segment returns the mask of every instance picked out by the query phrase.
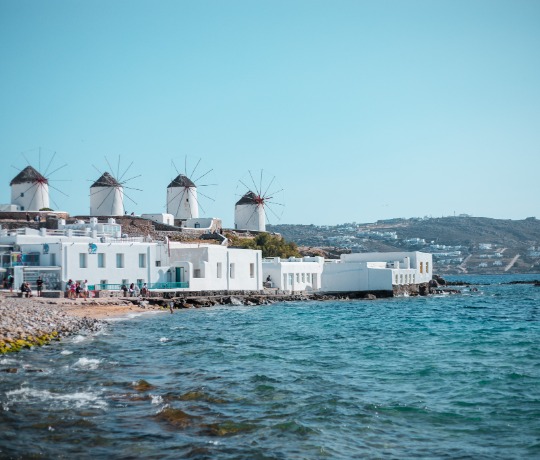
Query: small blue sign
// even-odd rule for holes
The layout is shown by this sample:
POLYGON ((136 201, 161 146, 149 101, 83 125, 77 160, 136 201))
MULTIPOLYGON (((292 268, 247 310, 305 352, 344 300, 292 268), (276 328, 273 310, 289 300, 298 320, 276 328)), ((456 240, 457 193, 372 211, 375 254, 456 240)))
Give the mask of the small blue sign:
POLYGON ((88 253, 91 254, 96 254, 97 250, 97 245, 93 243, 89 243, 88 248, 88 253))
POLYGON ((43 254, 48 254, 49 252, 49 244, 43 244, 43 254))

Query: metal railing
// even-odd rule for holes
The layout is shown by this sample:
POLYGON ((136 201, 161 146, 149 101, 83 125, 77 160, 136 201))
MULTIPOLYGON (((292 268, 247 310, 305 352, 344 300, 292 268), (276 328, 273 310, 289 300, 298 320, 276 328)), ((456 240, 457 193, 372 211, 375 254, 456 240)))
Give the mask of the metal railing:
MULTIPOLYGON (((182 289, 189 288, 189 282, 162 282, 160 283, 151 283, 147 284, 147 288, 151 290, 172 289, 182 289)), ((97 291, 106 290, 114 290, 118 291, 122 289, 122 285, 129 289, 129 285, 117 284, 95 284, 88 286, 89 290, 97 291)), ((141 289, 143 285, 141 284, 137 284, 138 288, 141 289)))

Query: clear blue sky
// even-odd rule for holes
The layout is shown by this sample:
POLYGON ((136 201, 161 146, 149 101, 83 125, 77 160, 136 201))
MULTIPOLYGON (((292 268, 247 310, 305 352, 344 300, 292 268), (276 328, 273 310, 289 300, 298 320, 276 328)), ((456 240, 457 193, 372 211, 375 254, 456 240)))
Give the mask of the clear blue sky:
POLYGON ((69 164, 51 177, 72 182, 51 182, 71 197, 50 193, 60 208, 77 215, 89 212, 89 184, 99 176, 95 169, 108 170, 105 157, 115 164, 120 154, 123 167, 134 161, 129 175, 143 174, 129 184, 145 191, 129 193, 138 204, 126 208, 137 213, 165 212, 167 183, 176 175, 170 160, 182 166, 185 156, 201 160, 201 170, 215 169, 214 203, 205 203, 206 214, 222 218, 226 226, 232 226, 238 181, 250 170, 263 170, 284 186, 286 207, 280 223, 331 224, 372 221, 394 217, 438 216, 466 213, 478 216, 517 219, 539 215, 540 178, 540 0, 316 1, 148 1, 0 0, 0 203, 10 202, 9 182, 26 163, 20 153, 41 147, 69 164))

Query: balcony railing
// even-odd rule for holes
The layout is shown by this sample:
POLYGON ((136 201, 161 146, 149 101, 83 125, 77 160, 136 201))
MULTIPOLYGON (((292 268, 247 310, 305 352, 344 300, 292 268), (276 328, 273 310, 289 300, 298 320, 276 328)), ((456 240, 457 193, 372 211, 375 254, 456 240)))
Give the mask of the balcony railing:
MULTIPOLYGON (((151 290, 176 289, 184 289, 189 288, 189 282, 162 282, 160 283, 151 283, 147 284, 147 288, 151 290)), ((119 291, 124 286, 129 287, 128 285, 116 284, 97 284, 93 285, 88 285, 89 290, 101 291, 102 290, 114 290, 119 291)), ((143 285, 141 284, 137 284, 138 288, 141 289, 143 285)))

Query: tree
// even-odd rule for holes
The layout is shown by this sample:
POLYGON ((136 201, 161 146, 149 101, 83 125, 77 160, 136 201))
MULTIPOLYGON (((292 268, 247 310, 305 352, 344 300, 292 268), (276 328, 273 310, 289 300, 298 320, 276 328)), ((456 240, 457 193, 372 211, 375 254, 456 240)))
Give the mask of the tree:
POLYGON ((273 235, 266 233, 261 233, 254 238, 240 238, 236 236, 228 235, 232 247, 243 248, 247 249, 262 250, 262 257, 278 257, 283 258, 296 257, 300 257, 297 245, 293 242, 288 242, 278 235, 273 235))

